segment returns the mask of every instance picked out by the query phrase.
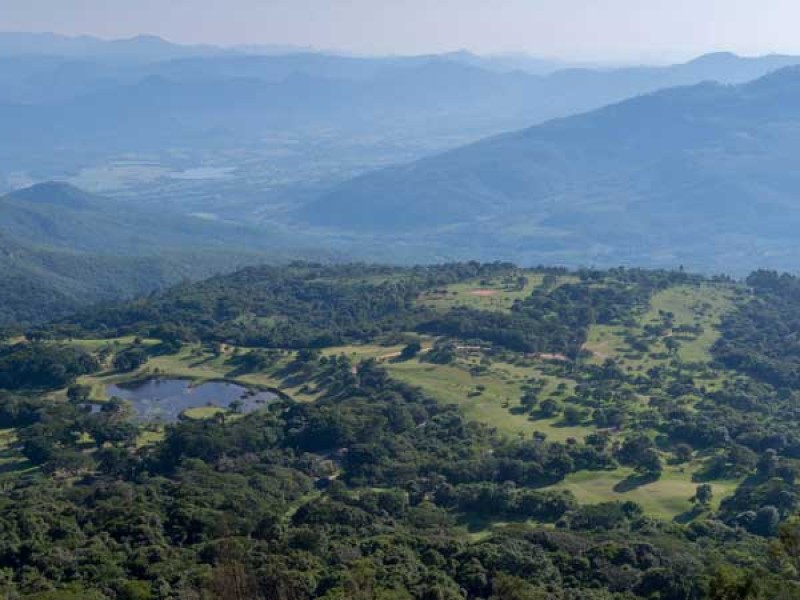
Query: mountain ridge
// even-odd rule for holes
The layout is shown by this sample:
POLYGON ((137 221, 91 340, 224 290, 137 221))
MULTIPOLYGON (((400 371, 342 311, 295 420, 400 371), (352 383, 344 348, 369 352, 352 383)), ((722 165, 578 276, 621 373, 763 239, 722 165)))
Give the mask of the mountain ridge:
MULTIPOLYGON (((517 242, 497 244, 514 257, 538 246, 543 256, 568 258, 570 242, 581 248, 571 259, 589 262, 604 258, 591 248, 606 247, 607 260, 625 262, 639 251, 653 260, 666 253, 668 263, 687 256, 679 249, 688 242, 694 250, 710 230, 693 216, 712 219, 722 230, 711 237, 731 250, 731 235, 757 251, 748 259, 773 261, 781 243, 800 223, 800 207, 792 201, 799 182, 790 166, 795 152, 800 150, 800 68, 791 67, 738 86, 707 83, 670 89, 634 98, 594 111, 491 138, 412 163, 364 175, 336 187, 296 213, 300 222, 356 234, 446 236, 449 241, 459 240, 459 229, 467 246, 492 238, 492 233, 480 233, 481 227, 517 242)), ((718 250, 711 255, 720 260, 729 253, 718 250)))

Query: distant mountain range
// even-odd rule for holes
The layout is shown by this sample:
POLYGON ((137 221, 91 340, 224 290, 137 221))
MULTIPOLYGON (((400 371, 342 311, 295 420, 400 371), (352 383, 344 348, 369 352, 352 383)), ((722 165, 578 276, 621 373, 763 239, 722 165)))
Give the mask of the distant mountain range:
MULTIPOLYGON (((293 155, 299 143, 303 149, 272 179, 258 184, 289 183, 319 178, 342 179, 378 165, 421 157, 487 136, 594 109, 636 95, 668 87, 711 80, 739 84, 800 60, 794 56, 739 57, 729 54, 709 55, 682 65, 611 69, 559 68, 560 64, 522 56, 481 57, 465 52, 413 57, 356 57, 307 52, 273 55, 251 55, 241 50, 199 46, 181 46, 148 36, 116 41, 62 37, 46 34, 0 34, 0 190, 14 189, 18 180, 35 181, 65 177, 120 159, 141 159, 167 166, 207 164, 216 161, 223 166, 256 165, 293 155), (307 162, 323 138, 330 152, 307 162)), ((257 186, 241 191, 254 196, 257 186)))
MULTIPOLYGON (((323 52, 310 47, 274 44, 255 44, 226 47, 210 45, 190 45, 174 43, 154 35, 140 35, 123 39, 104 39, 89 35, 69 36, 52 33, 10 32, 0 32, 0 56, 24 57, 41 56, 93 59, 108 61, 146 62, 161 61, 190 57, 237 56, 322 55, 328 55, 343 61, 351 59, 364 63, 375 62, 406 61, 405 57, 361 57, 341 53, 323 52)), ((479 56, 466 51, 458 51, 439 55, 452 61, 502 71, 518 70, 536 74, 543 74, 576 65, 567 61, 534 57, 523 53, 513 53, 485 56, 479 56)), ((429 58, 424 56, 410 58, 429 58)))
POLYGON ((209 45, 182 45, 171 43, 159 37, 150 35, 141 35, 126 39, 118 39, 108 40, 86 35, 80 36, 67 36, 51 33, 0 32, 0 56, 58 56, 74 58, 78 57, 98 59, 139 61, 160 60, 190 56, 210 56, 228 53, 233 51, 209 45))
POLYGON ((98 196, 50 184, 0 197, 0 235, 37 266, 40 255, 100 255, 113 262, 171 257, 167 272, 193 275, 192 269, 295 256, 356 256, 410 263, 472 258, 579 264, 677 264, 724 271, 772 265, 796 269, 796 257, 785 239, 794 226, 795 105, 798 57, 774 55, 749 59, 726 53, 710 54, 681 65, 625 68, 576 68, 524 56, 480 57, 465 52, 413 57, 358 57, 284 49, 181 46, 148 36, 116 41, 34 34, 0 34, 0 190, 9 192, 41 180, 71 180, 112 194, 98 196), (207 261, 185 260, 204 252, 214 255, 207 261))
POLYGON ((796 167, 800 146, 800 68, 787 68, 744 85, 707 83, 657 92, 592 112, 504 135, 403 166, 389 168, 346 182, 296 212, 302 222, 367 239, 380 237, 384 245, 412 240, 441 250, 449 245, 451 256, 508 257, 531 261, 589 264, 659 264, 736 272, 768 266, 797 270, 800 260, 797 233, 800 229, 800 172, 796 167))

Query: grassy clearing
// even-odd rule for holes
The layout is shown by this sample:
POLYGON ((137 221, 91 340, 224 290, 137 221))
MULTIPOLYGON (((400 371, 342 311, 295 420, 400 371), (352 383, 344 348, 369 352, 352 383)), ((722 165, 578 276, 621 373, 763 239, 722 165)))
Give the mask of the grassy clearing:
MULTIPOLYGON (((390 360, 399 357, 406 344, 403 343, 399 344, 382 345, 378 344, 356 344, 344 346, 338 346, 325 349, 321 352, 325 356, 335 356, 345 355, 355 364, 365 360, 374 359, 381 362, 390 360)), ((419 341, 424 352, 432 347, 434 342, 434 338, 416 334, 409 333, 404 335, 410 343, 411 340, 419 341)))
POLYGON ((519 273, 527 279, 527 284, 520 288, 513 279, 505 281, 501 278, 490 280, 481 280, 477 279, 448 286, 440 290, 430 291, 422 294, 418 300, 419 304, 441 311, 445 311, 458 307, 465 307, 479 310, 498 311, 509 311, 516 300, 526 299, 543 282, 543 274, 528 271, 519 273))
POLYGON ((675 329, 684 326, 698 326, 703 329, 700 335, 676 336, 680 345, 676 357, 687 363, 708 362, 712 359, 710 349, 720 336, 718 328, 724 315, 732 309, 734 292, 729 288, 712 284, 673 287, 655 294, 647 311, 640 316, 637 327, 628 329, 621 326, 596 325, 591 328, 585 348, 592 352, 591 363, 600 364, 608 358, 619 360, 624 368, 639 372, 646 371, 652 367, 662 365, 672 359, 665 344, 666 336, 662 337, 652 344, 648 352, 637 354, 624 339, 628 333, 642 339, 645 326, 660 324, 663 320, 662 314, 671 312, 675 329))
POLYGON ((484 423, 507 435, 522 435, 528 437, 535 432, 545 433, 552 441, 563 441, 570 438, 581 439, 594 430, 594 427, 572 426, 562 426, 558 419, 534 420, 527 414, 512 410, 518 406, 523 392, 522 387, 528 378, 534 377, 548 380, 544 393, 555 395, 557 386, 562 381, 546 375, 538 368, 524 368, 504 363, 494 363, 485 374, 474 376, 470 372, 471 361, 461 360, 455 365, 436 365, 413 360, 386 365, 390 374, 400 380, 419 387, 441 402, 458 405, 469 419, 484 423), (483 386, 483 391, 479 390, 478 386, 483 386))
POLYGON ((184 417, 191 420, 208 420, 222 414, 227 414, 228 410, 224 408, 212 406, 203 406, 199 407, 189 408, 183 412, 184 417))
MULTIPOLYGON (((692 481, 692 474, 697 470, 697 464, 684 467, 666 466, 661 478, 656 482, 629 489, 624 484, 625 480, 634 473, 631 469, 622 467, 613 471, 572 473, 563 481, 549 488, 553 490, 570 490, 582 504, 595 504, 613 500, 637 502, 648 515, 665 520, 671 520, 691 511, 692 505, 689 499, 694 495, 698 484, 692 481)), ((713 508, 718 508, 722 499, 733 493, 739 481, 717 481, 711 483, 714 495, 713 508)))
POLYGON ((676 325, 700 325, 704 332, 691 341, 682 342, 677 355, 685 362, 698 362, 711 360, 711 348, 720 336, 719 329, 723 316, 733 308, 733 296, 731 290, 708 284, 697 286, 679 286, 662 291, 654 296, 651 303, 651 309, 644 317, 645 322, 656 322, 659 317, 659 311, 669 312, 674 315, 676 325))
POLYGON ((136 440, 136 444, 137 448, 155 444, 163 441, 165 437, 165 433, 162 428, 154 429, 146 429, 142 428, 139 433, 136 440))

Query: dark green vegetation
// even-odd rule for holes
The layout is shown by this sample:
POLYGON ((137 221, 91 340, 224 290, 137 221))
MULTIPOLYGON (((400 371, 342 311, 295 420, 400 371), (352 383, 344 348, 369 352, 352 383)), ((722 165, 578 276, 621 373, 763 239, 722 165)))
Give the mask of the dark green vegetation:
POLYGON ((31 323, 63 316, 89 303, 138 295, 169 286, 183 280, 204 278, 221 271, 229 271, 246 264, 263 261, 268 250, 272 260, 280 259, 283 253, 275 247, 283 241, 278 235, 186 216, 166 210, 155 213, 138 208, 128 203, 92 195, 65 184, 50 183, 39 185, 0 197, 0 325, 14 322, 31 323))
POLYGON ((398 268, 358 265, 330 267, 294 262, 291 266, 250 268, 125 303, 106 305, 27 332, 27 339, 10 339, 0 351, 0 590, 10 599, 252 599, 791 600, 800 596, 800 447, 796 342, 797 278, 757 272, 745 284, 666 271, 519 269, 507 264, 398 268), (283 389, 283 399, 245 416, 232 409, 202 411, 162 429, 132 425, 129 405, 98 393, 105 381, 123 382, 156 376, 227 379, 283 389))
POLYGON ((402 245, 410 240, 429 249, 458 248, 470 256, 513 256, 528 263, 545 261, 572 264, 683 264, 706 271, 750 270, 761 267, 793 269, 799 261, 794 240, 800 217, 795 200, 798 180, 793 164, 800 145, 800 70, 793 66, 747 84, 729 86, 710 83, 661 91, 588 113, 500 136, 404 166, 391 167, 347 182, 297 211, 298 219, 324 228, 360 234, 365 243, 379 230, 382 242, 402 245))

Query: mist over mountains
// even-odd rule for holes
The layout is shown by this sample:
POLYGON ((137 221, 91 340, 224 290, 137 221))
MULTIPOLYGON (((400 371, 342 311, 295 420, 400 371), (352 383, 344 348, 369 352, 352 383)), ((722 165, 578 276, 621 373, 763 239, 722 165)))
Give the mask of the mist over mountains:
POLYGON ((37 34, 0 34, 0 192, 51 179, 67 179, 89 190, 153 200, 156 205, 180 196, 193 198, 192 212, 212 212, 223 197, 225 218, 252 219, 266 204, 295 202, 307 193, 376 168, 417 159, 492 135, 583 112, 642 93, 711 79, 725 83, 744 82, 800 60, 791 56, 744 58, 728 54, 709 55, 679 66, 623 68, 563 68, 564 64, 522 56, 481 57, 466 52, 410 57, 357 57, 313 52, 271 53, 269 48, 239 49, 176 45, 148 36, 116 41, 37 34), (237 183, 212 181, 176 186, 171 174, 200 167, 236 169, 237 183), (246 206, 234 212, 228 205, 234 197, 246 206), (118 176, 121 163, 127 175, 118 176))
POLYGON ((582 67, 524 56, 478 56, 465 52, 423 56, 361 57, 283 48, 227 48, 182 46, 147 36, 117 41, 38 34, 0 34, 0 190, 8 192, 51 180, 65 181, 90 193, 59 184, 18 191, 0 199, 4 243, 38 269, 42 251, 64 270, 52 255, 103 256, 111 262, 170 259, 157 283, 260 260, 311 257, 417 262, 457 259, 512 259, 523 263, 685 265, 701 270, 743 271, 752 266, 797 267, 789 240, 796 223, 792 158, 797 149, 797 57, 776 55, 748 58, 726 53, 711 54, 679 65, 612 68, 582 67), (195 269, 197 252, 215 254, 207 269, 195 269))
POLYGON ((750 83, 734 86, 709 83, 661 91, 588 113, 497 137, 413 163, 362 176, 335 189, 299 211, 299 217, 314 225, 368 235, 445 239, 465 253, 497 253, 526 259, 574 263, 685 264, 698 268, 738 271, 765 265, 793 268, 800 258, 795 241, 800 218, 800 179, 794 166, 800 145, 800 68, 787 68, 750 83))

